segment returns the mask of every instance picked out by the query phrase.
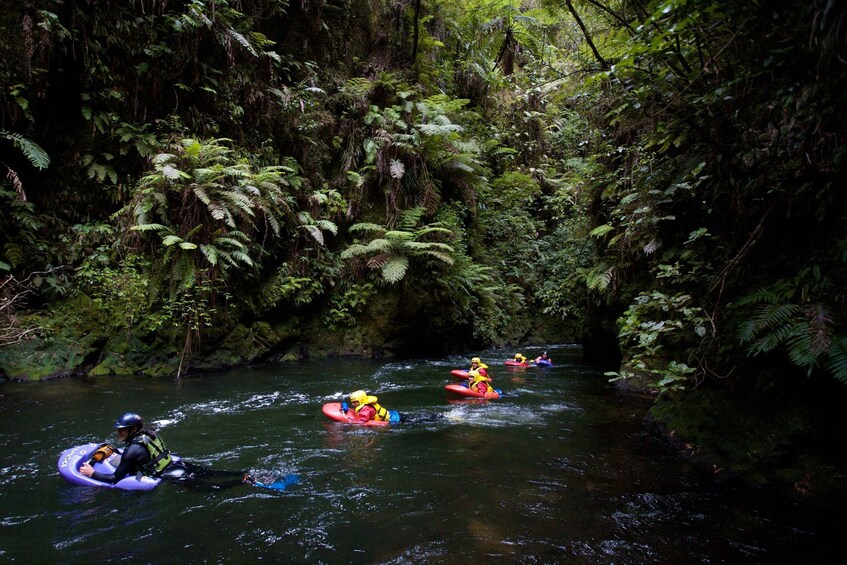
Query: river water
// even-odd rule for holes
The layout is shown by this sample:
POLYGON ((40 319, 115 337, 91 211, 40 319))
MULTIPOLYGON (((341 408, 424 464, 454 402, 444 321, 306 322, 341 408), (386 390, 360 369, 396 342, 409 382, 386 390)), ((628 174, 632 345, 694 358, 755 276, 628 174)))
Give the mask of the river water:
POLYGON ((174 379, 133 377, 64 379, 40 384, 5 383, 0 390, 0 560, 32 562, 81 562, 122 559, 134 562, 435 563, 710 563, 739 562, 819 563, 831 561, 837 526, 823 518, 761 495, 728 491, 685 463, 645 429, 642 419, 649 400, 614 391, 598 369, 583 363, 578 346, 549 347, 555 368, 507 371, 501 364, 512 352, 483 352, 504 398, 486 402, 457 400, 442 388, 453 381, 448 370, 467 367, 467 357, 395 361, 321 360, 174 379), (244 485, 220 490, 192 489, 164 482, 152 492, 131 492, 71 485, 57 474, 57 457, 64 448, 88 442, 115 441, 111 423, 124 411, 136 411, 158 426, 170 449, 190 461, 217 470, 248 470, 260 478, 297 475, 299 482, 279 492, 244 485), (321 406, 359 387, 379 396, 380 403, 418 420, 378 430, 334 423, 321 414, 321 406))

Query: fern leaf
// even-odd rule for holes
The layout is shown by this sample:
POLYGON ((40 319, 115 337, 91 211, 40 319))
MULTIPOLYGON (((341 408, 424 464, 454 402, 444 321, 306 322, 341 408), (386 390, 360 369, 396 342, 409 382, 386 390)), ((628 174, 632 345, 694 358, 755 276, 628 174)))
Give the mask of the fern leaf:
POLYGON ((180 243, 184 241, 183 239, 175 235, 167 235, 162 238, 162 243, 166 246, 171 246, 175 244, 180 243))
POLYGON ((426 211, 423 207, 418 206, 404 210, 402 213, 400 221, 400 227, 405 230, 410 231, 414 229, 418 224, 426 211))
POLYGON ((800 307, 794 304, 766 304, 758 308, 754 314, 753 319, 760 329, 780 327, 785 324, 800 313, 800 307))
POLYGON ((367 264, 369 268, 374 269, 380 269, 394 256, 387 253, 382 253, 376 255, 368 260, 367 264))
POLYGON ((447 228, 439 227, 427 227, 416 232, 416 237, 420 238, 421 237, 433 233, 437 233, 446 235, 452 237, 456 236, 453 231, 447 228))
POLYGON ((198 186, 194 186, 192 189, 194 193, 201 202, 208 206, 211 204, 211 200, 208 195, 204 189, 198 186))
POLYGON ((221 196, 225 199, 231 201, 240 210, 244 213, 253 216, 254 214, 253 209, 254 205, 251 199, 242 193, 230 190, 222 193, 221 196))
POLYGON ((256 51, 247 39, 241 34, 232 29, 228 29, 228 33, 252 55, 255 57, 258 56, 256 51))
POLYGON ((227 216, 226 211, 223 207, 218 204, 214 204, 209 207, 210 213, 213 219, 218 220, 222 220, 227 216))
POLYGON ((338 230, 337 226, 334 222, 327 220, 318 220, 317 225, 321 230, 329 232, 333 235, 337 235, 338 230))
POLYGON ((269 213, 265 216, 266 218, 266 222, 270 225, 272 230, 276 236, 279 236, 281 232, 281 228, 279 222, 274 215, 269 213))
POLYGON ((643 247, 643 251, 646 255, 650 255, 654 253, 661 247, 661 243, 658 239, 654 238, 648 244, 643 247))
POLYGON ((373 240, 367 244, 367 248, 369 252, 389 252, 392 247, 392 242, 386 239, 379 238, 373 240))
POLYGON ((403 279, 410 263, 406 257, 398 256, 394 256, 382 266, 382 276, 385 281, 393 284, 403 279))
POLYGON ((324 240, 323 233, 317 226, 313 225, 304 225, 303 228, 307 230, 312 237, 321 245, 324 245, 324 240))
POLYGON ((804 321, 796 324, 792 325, 790 334, 785 338, 789 356, 793 363, 799 367, 811 369, 817 365, 818 361, 818 354, 813 350, 811 337, 808 326, 804 321))
POLYGON ((589 232, 589 236, 598 238, 615 229, 611 225, 607 224, 602 225, 598 226, 589 232))
POLYGON ((143 224, 136 225, 131 227, 130 230, 135 231, 139 231, 143 232, 150 231, 169 231, 168 227, 161 224, 153 223, 143 224))
POLYGON ((169 164, 165 164, 162 168, 161 172, 164 177, 172 181, 177 180, 182 176, 189 179, 189 175, 181 171, 175 167, 169 164))
POLYGON ((218 262, 218 253, 217 249, 213 246, 209 245, 201 245, 200 248, 201 251, 208 261, 212 266, 216 266, 218 262))
POLYGON ((253 261, 245 252, 235 251, 230 255, 234 258, 252 267, 255 266, 253 261))
POLYGON ((347 259, 358 256, 367 254, 369 252, 368 248, 364 245, 360 244, 352 244, 340 253, 340 257, 343 259, 347 259))
POLYGON ((230 237, 219 237, 214 240, 216 244, 225 246, 242 251, 244 251, 248 248, 242 242, 230 237))
POLYGON ((838 336, 832 340, 827 367, 830 372, 835 379, 847 385, 847 336, 838 336))
POLYGON ((386 231, 384 235, 386 239, 388 239, 402 242, 411 241, 414 239, 415 235, 413 233, 406 231, 402 231, 393 230, 389 231, 386 231))
POLYGON ((427 250, 422 253, 424 254, 433 257, 444 263, 448 265, 453 265, 455 261, 452 257, 444 253, 438 251, 432 250, 427 250))
POLYGON ((366 232, 385 232, 385 227, 376 224, 370 223, 359 223, 352 225, 349 229, 350 232, 357 232, 361 231, 366 232))
POLYGON ((34 167, 40 170, 46 169, 50 163, 49 155, 36 143, 16 133, 8 132, 4 130, 0 130, 0 136, 12 141, 13 145, 19 148, 34 167))
POLYGON ((404 164, 400 161, 395 159, 390 160, 390 166, 389 168, 390 172, 390 176, 395 179, 399 179, 403 177, 405 173, 405 168, 404 164))

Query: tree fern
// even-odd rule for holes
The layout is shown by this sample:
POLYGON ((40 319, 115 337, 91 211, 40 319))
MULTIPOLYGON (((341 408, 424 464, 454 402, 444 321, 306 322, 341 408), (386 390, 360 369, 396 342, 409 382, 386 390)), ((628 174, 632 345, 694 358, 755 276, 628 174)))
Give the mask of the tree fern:
POLYGON ((356 224, 350 228, 350 232, 363 232, 378 235, 366 243, 355 242, 341 252, 341 259, 351 259, 359 257, 369 257, 367 264, 369 268, 381 271, 383 280, 392 284, 401 281, 409 271, 413 259, 433 258, 446 265, 452 265, 454 249, 443 242, 423 240, 437 236, 452 237, 453 232, 441 226, 429 225, 416 228, 426 210, 421 206, 401 211, 398 223, 398 229, 391 230, 386 227, 368 223, 356 224))
MULTIPOLYGON (((295 173, 297 164, 290 161, 256 170, 252 169, 247 159, 240 158, 229 146, 226 139, 201 140, 186 138, 177 141, 165 152, 152 157, 153 170, 142 178, 133 201, 124 209, 132 212, 134 223, 129 229, 140 233, 159 232, 163 233, 161 261, 173 267, 157 271, 168 274, 172 288, 181 288, 189 278, 187 272, 213 278, 212 271, 216 271, 223 281, 234 273, 251 271, 257 267, 256 258, 264 255, 261 249, 269 234, 273 240, 281 235, 283 223, 290 223, 292 232, 299 223, 291 208, 296 199, 282 190, 283 186, 300 186, 295 173), (186 261, 194 263, 193 272, 185 265, 186 261), (195 253, 198 246, 202 253, 195 253)), ((318 229, 330 228, 328 224, 321 224, 318 229)))

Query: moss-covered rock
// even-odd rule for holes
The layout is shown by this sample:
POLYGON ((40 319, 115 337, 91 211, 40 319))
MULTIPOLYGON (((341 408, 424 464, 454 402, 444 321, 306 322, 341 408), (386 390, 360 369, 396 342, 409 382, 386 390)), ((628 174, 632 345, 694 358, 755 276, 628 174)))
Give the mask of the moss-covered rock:
POLYGON ((22 322, 31 327, 41 328, 39 332, 31 339, 4 346, 3 354, 0 358, 0 374, 11 380, 41 380, 71 375, 86 372, 84 368, 96 356, 107 338, 105 334, 98 330, 97 322, 79 314, 89 309, 90 303, 85 296, 58 305, 54 311, 30 315, 22 322), (86 320, 90 323, 82 324, 80 320, 86 320))

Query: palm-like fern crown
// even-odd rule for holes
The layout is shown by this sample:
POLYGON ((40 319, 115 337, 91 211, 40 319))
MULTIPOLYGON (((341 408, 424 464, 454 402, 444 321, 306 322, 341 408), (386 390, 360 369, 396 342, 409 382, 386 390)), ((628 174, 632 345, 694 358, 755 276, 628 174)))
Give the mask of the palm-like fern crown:
POLYGON ((371 269, 380 270, 384 281, 395 284, 404 278, 410 266, 410 260, 414 258, 433 257, 443 264, 452 265, 454 261, 454 249, 448 244, 430 240, 437 235, 453 238, 453 231, 434 224, 417 227, 425 213, 424 209, 419 207, 403 211, 400 218, 398 229, 391 230, 384 226, 371 223, 359 223, 350 227, 351 232, 371 233, 376 235, 367 243, 355 243, 346 248, 341 254, 342 258, 368 257, 367 264, 371 269))

